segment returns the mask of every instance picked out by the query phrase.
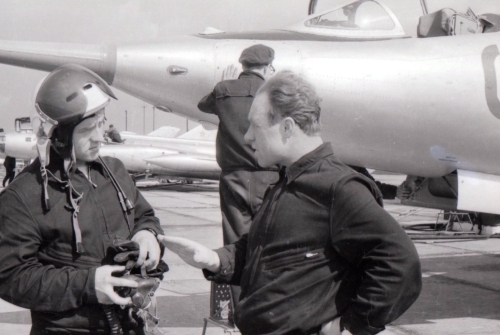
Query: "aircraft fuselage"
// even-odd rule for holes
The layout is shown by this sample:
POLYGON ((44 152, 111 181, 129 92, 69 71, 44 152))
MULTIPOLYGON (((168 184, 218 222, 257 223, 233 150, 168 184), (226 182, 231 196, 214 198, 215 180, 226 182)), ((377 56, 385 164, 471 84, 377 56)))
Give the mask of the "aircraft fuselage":
POLYGON ((307 41, 303 34, 274 31, 267 34, 255 35, 267 39, 252 39, 246 34, 170 37, 162 43, 113 46, 72 45, 0 41, 0 62, 50 71, 61 64, 79 63, 102 75, 114 87, 150 103, 162 110, 170 111, 197 121, 217 124, 217 116, 201 113, 196 107, 199 100, 211 91, 228 65, 236 63, 242 49, 261 42, 275 49, 276 55, 273 65, 278 70, 289 69, 301 74, 314 84, 322 100, 323 140, 332 142, 336 155, 349 164, 425 177, 441 176, 458 169, 500 175, 500 149, 495 145, 500 139, 500 105, 498 90, 498 34, 489 34, 418 39, 413 38, 371 41, 354 41, 312 37, 307 41))
POLYGON ((500 175, 499 150, 495 144, 500 140, 500 106, 497 89, 498 66, 494 65, 498 57, 497 33, 483 35, 377 41, 355 41, 331 42, 319 41, 222 39, 191 37, 173 38, 163 44, 147 45, 132 45, 117 48, 116 69, 113 86, 162 108, 201 122, 218 123, 213 115, 201 113, 196 107, 199 100, 210 92, 226 67, 235 63, 242 49, 252 44, 263 43, 276 50, 274 65, 277 70, 289 69, 303 75, 315 85, 322 100, 323 140, 332 142, 336 153, 342 160, 349 164, 427 177, 441 176, 458 169, 468 170, 500 175))

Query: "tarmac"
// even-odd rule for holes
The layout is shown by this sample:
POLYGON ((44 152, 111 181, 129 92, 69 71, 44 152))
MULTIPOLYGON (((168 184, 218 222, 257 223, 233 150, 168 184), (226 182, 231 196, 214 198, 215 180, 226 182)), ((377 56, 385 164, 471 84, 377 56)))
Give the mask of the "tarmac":
MULTIPOLYGON (((385 201, 385 207, 406 229, 407 233, 421 238, 413 240, 421 258, 423 277, 423 290, 417 302, 403 315, 379 334, 422 335, 427 334, 452 335, 500 334, 500 240, 496 238, 482 239, 468 235, 454 237, 449 234, 469 233, 475 229, 469 222, 453 223, 453 231, 437 237, 433 228, 436 223, 447 224, 439 210, 403 206, 397 199, 385 201)), ((211 248, 222 246, 221 218, 217 182, 204 181, 191 184, 175 183, 159 185, 151 181, 142 183, 141 190, 146 199, 152 204, 166 234, 195 240, 211 248)), ((203 319, 209 315, 210 283, 205 280, 200 271, 187 265, 173 253, 167 252, 164 258, 170 267, 157 294, 160 321, 159 328, 164 334, 187 335, 202 334, 203 319)), ((29 335, 31 324, 29 311, 0 300, 0 334, 29 335)), ((405 178, 400 175, 376 173, 376 178, 380 181, 397 185, 405 178)), ((224 329, 209 325, 206 335, 224 334, 224 329)), ((0 174, 3 180, 3 169, 0 174)))

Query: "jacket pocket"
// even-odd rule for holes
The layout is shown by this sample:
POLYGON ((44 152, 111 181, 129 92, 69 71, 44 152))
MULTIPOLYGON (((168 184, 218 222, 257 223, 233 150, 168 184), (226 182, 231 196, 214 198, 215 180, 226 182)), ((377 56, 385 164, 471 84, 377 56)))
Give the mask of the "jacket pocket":
POLYGON ((323 248, 315 250, 304 251, 298 254, 290 255, 286 255, 279 257, 274 256, 267 259, 269 260, 263 259, 264 265, 264 270, 274 270, 287 267, 294 267, 300 265, 305 265, 319 263, 327 259, 323 248))

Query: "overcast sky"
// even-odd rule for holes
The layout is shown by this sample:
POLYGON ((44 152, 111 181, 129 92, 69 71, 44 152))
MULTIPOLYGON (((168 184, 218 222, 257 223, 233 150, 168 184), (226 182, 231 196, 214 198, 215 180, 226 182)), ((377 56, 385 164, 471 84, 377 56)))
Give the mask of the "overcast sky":
MULTIPOLYGON (((93 44, 118 44, 134 42, 161 41, 164 36, 199 33, 209 26, 228 31, 246 31, 278 28, 301 19, 307 14, 308 0, 130 0, 2 0, 0 12, 0 40, 51 42, 93 44)), ((15 117, 30 116, 34 111, 34 95, 35 87, 47 73, 4 65, 0 65, 0 127, 12 132, 15 117)), ((128 110, 128 130, 140 133, 145 129, 147 134, 153 130, 153 111, 151 105, 146 105, 146 120, 144 124, 144 103, 116 89, 119 102, 112 102, 107 109, 107 119, 121 130, 125 130, 125 110, 128 110)), ((183 132, 186 127, 185 119, 156 110, 155 127, 169 125, 178 126, 183 132)), ((196 124, 190 123, 190 129, 196 124)))

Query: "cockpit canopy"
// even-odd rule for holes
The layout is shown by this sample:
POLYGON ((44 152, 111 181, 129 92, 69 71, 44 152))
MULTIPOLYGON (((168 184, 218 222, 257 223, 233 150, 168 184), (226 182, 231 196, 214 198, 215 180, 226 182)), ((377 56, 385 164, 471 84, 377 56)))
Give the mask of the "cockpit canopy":
POLYGON ((336 6, 325 11, 317 12, 309 16, 304 20, 284 28, 286 30, 325 36, 342 37, 353 39, 382 39, 407 37, 398 20, 391 10, 386 5, 379 1, 375 0, 362 0, 352 1, 352 0, 336 6))
POLYGON ((306 21, 306 26, 333 28, 367 30, 393 30, 395 26, 394 22, 388 13, 377 3, 372 1, 360 0, 314 18, 306 21))
POLYGON ((349 2, 339 7, 322 12, 313 14, 302 21, 293 25, 286 27, 285 30, 297 31, 297 32, 340 37, 365 39, 366 38, 373 39, 382 38, 380 39, 405 37, 406 35, 404 31, 396 17, 389 8, 379 1, 373 0, 358 0, 349 2))

